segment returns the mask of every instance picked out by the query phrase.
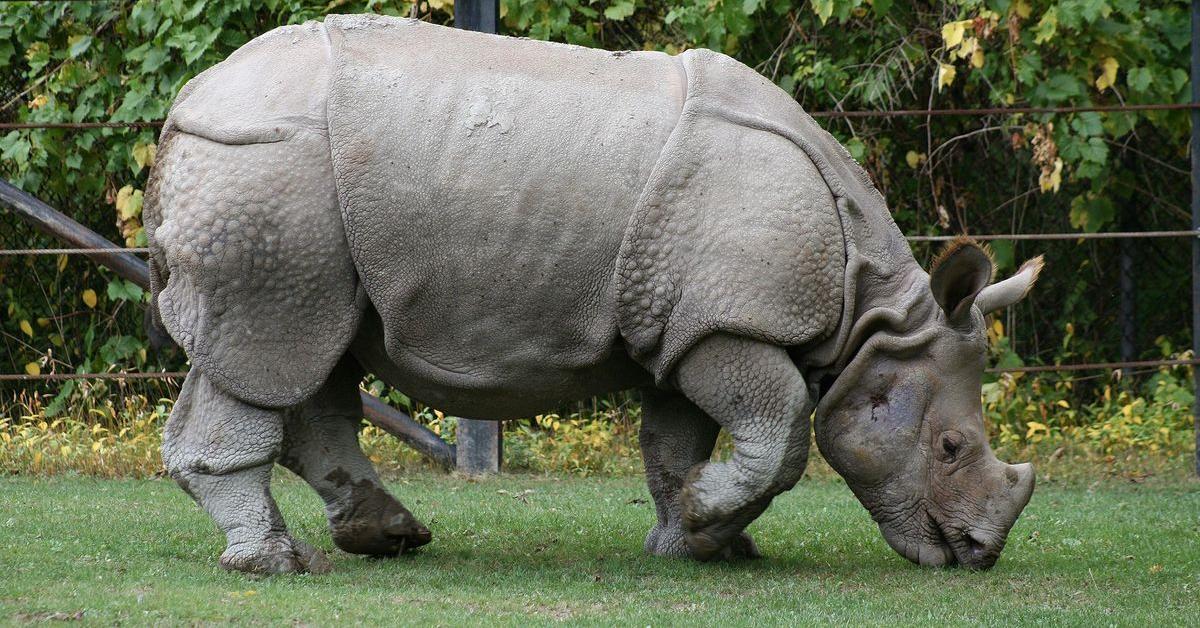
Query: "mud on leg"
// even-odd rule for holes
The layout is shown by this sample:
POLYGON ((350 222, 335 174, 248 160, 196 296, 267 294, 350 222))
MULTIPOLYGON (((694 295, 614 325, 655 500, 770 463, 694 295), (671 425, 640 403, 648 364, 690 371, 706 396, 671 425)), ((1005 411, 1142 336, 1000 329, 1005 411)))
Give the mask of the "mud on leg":
POLYGON ((362 409, 358 386, 363 373, 354 358, 344 357, 335 368, 329 379, 314 396, 285 415, 284 448, 280 462, 308 482, 324 500, 333 541, 344 551, 360 554, 390 556, 425 545, 431 540, 431 532, 388 492, 369 459, 362 453, 358 438, 362 420, 362 409))

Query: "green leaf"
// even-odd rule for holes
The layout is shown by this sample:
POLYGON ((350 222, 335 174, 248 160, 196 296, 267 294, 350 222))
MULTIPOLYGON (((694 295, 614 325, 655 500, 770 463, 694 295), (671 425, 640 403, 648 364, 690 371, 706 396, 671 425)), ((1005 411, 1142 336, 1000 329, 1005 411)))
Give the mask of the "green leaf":
POLYGON ((1072 201, 1069 216, 1070 223, 1073 227, 1090 233, 1097 232, 1115 218, 1115 207, 1110 199, 1089 193, 1075 197, 1072 201))
POLYGON ((1070 74, 1060 72, 1053 75, 1039 85, 1034 90, 1035 97, 1043 101, 1060 102, 1074 98, 1084 93, 1083 83, 1077 78, 1070 74))
POLYGON ((623 20, 633 14, 635 10, 634 3, 630 0, 623 0, 615 2, 604 10, 604 16, 608 19, 618 21, 623 20))
POLYGON ((845 143, 845 147, 850 154, 857 162, 861 163, 866 155, 866 148, 863 142, 859 138, 855 137, 845 143))
POLYGON ((155 47, 147 50, 143 59, 140 70, 144 74, 150 74, 156 71, 164 65, 169 59, 169 54, 166 49, 159 47, 155 47))
POLYGON ((69 46, 68 53, 71 58, 75 58, 86 52, 91 45, 93 40, 92 35, 79 35, 73 36, 68 39, 69 46))
POLYGON ((833 0, 812 0, 812 7, 818 17, 822 25, 826 24, 832 15, 834 7, 833 0))
POLYGON ((1097 112, 1085 112, 1077 115, 1071 122, 1071 128, 1077 133, 1086 137, 1102 135, 1104 131, 1102 116, 1097 112))
POLYGON ((1126 75, 1126 80, 1127 84, 1133 91, 1145 93, 1153 82, 1153 73, 1149 67, 1134 67, 1129 70, 1126 75))
POLYGON ((743 0, 742 11, 747 15, 753 15, 760 5, 760 0, 743 0))
POLYGON ((110 300, 119 301, 127 301, 140 302, 144 293, 143 289, 134 283, 121 279, 114 279, 108 283, 107 293, 110 300))

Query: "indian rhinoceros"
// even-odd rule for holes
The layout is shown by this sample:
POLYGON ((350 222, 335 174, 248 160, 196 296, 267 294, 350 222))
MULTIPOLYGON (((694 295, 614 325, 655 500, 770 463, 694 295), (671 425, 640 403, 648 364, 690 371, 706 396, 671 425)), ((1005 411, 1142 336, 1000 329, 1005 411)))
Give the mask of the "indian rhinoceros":
POLYGON ((324 500, 334 543, 348 552, 387 556, 428 543, 432 534, 389 494, 358 445, 360 379, 366 371, 446 413, 489 420, 526 416, 608 391, 641 388, 644 412, 640 441, 657 519, 644 544, 649 553, 710 559, 758 555, 745 528, 806 469, 812 413, 818 446, 870 513, 893 549, 920 565, 991 566, 1034 487, 1032 468, 1001 463, 988 447, 979 396, 986 352, 983 315, 1021 299, 1036 280, 1041 258, 994 285, 987 251, 968 239, 953 243, 925 273, 916 262, 882 198, 847 152, 785 93, 737 61, 714 52, 611 52, 455 30, 409 20, 367 16, 330 16, 323 21, 271 30, 187 84, 171 108, 148 189, 145 218, 151 251, 153 316, 186 351, 193 364, 164 432, 165 468, 228 535, 222 566, 249 572, 317 571, 330 565, 321 553, 290 535, 268 490, 275 461, 308 481, 324 500), (709 462, 720 429, 730 433, 735 451, 727 461, 709 462))

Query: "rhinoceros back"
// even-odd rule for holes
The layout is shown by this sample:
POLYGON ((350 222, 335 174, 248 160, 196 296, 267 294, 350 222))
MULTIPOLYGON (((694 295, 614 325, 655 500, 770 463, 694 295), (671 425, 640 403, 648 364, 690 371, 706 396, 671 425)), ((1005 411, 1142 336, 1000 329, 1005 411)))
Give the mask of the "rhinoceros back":
POLYGON ((327 17, 333 63, 328 106, 334 167, 351 251, 369 299, 380 314, 388 355, 419 375, 469 389, 506 390, 552 388, 607 359, 619 345, 613 277, 616 256, 637 198, 678 116, 685 89, 677 60, 659 53, 619 53, 449 29, 408 20, 363 16, 327 17))
POLYGON ((306 398, 323 382, 352 339, 363 308, 336 198, 326 130, 325 101, 329 62, 328 41, 321 24, 281 27, 254 40, 189 83, 176 100, 162 134, 158 158, 148 185, 144 214, 151 254, 152 305, 169 333, 185 349, 194 364, 223 389, 257 406, 287 406, 306 398))

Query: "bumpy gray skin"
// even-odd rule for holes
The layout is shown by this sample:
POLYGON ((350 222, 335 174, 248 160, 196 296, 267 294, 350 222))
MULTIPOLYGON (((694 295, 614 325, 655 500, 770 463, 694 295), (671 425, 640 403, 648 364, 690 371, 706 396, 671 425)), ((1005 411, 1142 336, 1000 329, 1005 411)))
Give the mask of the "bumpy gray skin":
POLYGON ((640 386, 645 403, 641 443, 658 518, 644 545, 650 553, 706 559, 758 556, 744 528, 804 473, 813 408, 818 443, 900 553, 921 564, 991 565, 1032 489, 1031 469, 1002 465, 986 448, 979 401, 984 312, 1016 302, 1033 284, 1036 266, 991 287, 991 262, 976 245, 960 242, 928 276, 917 266, 881 198, 849 155, 783 92, 730 58, 703 49, 680 54, 616 53, 453 30, 406 20, 332 15, 323 22, 280 28, 258 38, 188 84, 171 108, 148 189, 145 217, 151 250, 153 316, 186 351, 194 364, 164 434, 165 466, 228 535, 222 566, 265 573, 326 570, 329 562, 317 551, 290 536, 269 493, 270 468, 277 461, 307 480, 324 499, 335 543, 348 552, 391 556, 429 542, 431 533, 388 493, 357 445, 357 383, 365 370, 449 414, 490 420, 525 416, 599 393, 640 386), (708 462, 720 428, 731 434, 736 451, 728 461, 708 462))

